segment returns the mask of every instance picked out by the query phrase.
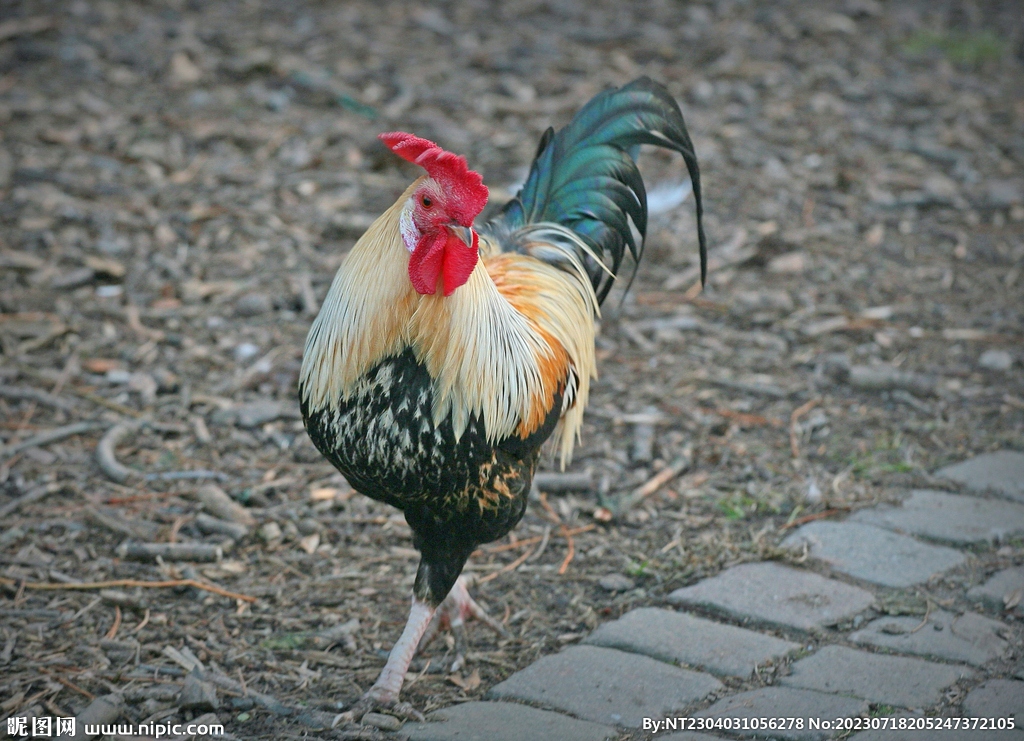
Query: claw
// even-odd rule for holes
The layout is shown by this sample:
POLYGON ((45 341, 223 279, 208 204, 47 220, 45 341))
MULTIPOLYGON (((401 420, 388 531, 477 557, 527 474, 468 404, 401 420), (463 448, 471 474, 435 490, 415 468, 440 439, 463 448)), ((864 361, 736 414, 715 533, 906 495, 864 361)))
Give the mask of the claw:
POLYGON ((465 620, 472 617, 478 620, 503 638, 508 638, 509 634, 503 625, 488 614, 469 594, 468 587, 472 584, 471 577, 462 574, 458 579, 443 602, 438 608, 419 645, 417 651, 422 651, 438 633, 443 628, 449 628, 455 641, 455 658, 450 671, 457 671, 465 665, 467 648, 465 620))
POLYGON ((397 695, 383 690, 377 687, 373 687, 347 711, 340 713, 339 720, 347 722, 359 722, 367 713, 381 711, 405 720, 424 721, 424 715, 414 708, 410 703, 399 700, 397 695))

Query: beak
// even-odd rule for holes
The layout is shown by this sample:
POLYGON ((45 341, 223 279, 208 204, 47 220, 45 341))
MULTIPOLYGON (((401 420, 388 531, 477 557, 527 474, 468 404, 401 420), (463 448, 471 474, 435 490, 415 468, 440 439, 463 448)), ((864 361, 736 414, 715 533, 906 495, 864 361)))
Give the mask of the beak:
POLYGON ((472 248, 474 243, 473 236, 473 232, 471 228, 457 225, 448 225, 448 230, 468 247, 472 248))

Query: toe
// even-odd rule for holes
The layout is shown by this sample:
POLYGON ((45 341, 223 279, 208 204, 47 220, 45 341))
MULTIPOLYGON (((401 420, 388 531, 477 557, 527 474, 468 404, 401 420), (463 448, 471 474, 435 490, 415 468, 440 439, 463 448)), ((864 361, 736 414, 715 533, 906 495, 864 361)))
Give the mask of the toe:
POLYGON ((343 722, 360 722, 367 713, 380 711, 406 720, 423 721, 425 717, 414 706, 407 702, 400 701, 396 695, 371 689, 347 711, 339 715, 339 720, 343 722))

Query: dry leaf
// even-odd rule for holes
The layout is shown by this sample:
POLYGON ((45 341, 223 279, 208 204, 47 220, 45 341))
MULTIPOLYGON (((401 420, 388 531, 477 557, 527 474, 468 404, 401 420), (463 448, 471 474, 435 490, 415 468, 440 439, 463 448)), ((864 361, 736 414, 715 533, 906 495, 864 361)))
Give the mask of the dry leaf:
POLYGON ((464 678, 459 674, 453 674, 448 676, 448 681, 459 687, 465 692, 470 692, 478 688, 482 682, 478 669, 474 669, 468 677, 464 678))
POLYGON ((93 373, 104 373, 119 368, 120 364, 118 360, 107 358, 90 358, 82 361, 82 367, 86 370, 93 373))
POLYGON ((308 554, 312 555, 316 550, 320 543, 320 536, 317 532, 302 538, 299 542, 299 546, 308 554))
POLYGON ((121 262, 112 258, 92 255, 88 255, 83 258, 85 265, 97 273, 111 276, 115 278, 123 278, 127 272, 126 266, 121 262))
POLYGON ((202 569, 203 575, 210 579, 218 579, 241 575, 247 570, 247 564, 239 560, 226 560, 202 569))
POLYGON ((1021 587, 1004 596, 1004 607, 1006 610, 1010 610, 1017 606, 1024 598, 1024 587, 1021 587))

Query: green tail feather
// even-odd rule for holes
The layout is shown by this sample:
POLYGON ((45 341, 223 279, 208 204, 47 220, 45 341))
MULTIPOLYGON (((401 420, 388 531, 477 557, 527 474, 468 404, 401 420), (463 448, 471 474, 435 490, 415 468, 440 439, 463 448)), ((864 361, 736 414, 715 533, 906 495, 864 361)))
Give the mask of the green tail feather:
POLYGON ((517 229, 550 221, 573 230, 611 272, 611 276, 587 254, 577 255, 587 269, 599 301, 603 301, 611 287, 628 250, 636 263, 641 258, 648 217, 646 191, 634 158, 640 144, 649 144, 680 152, 691 176, 696 210, 702 282, 705 278, 707 261, 699 169, 691 141, 677 103, 661 85, 644 76, 623 87, 602 92, 585 105, 565 128, 556 133, 551 128, 544 133, 524 187, 485 229, 514 236, 517 229), (641 237, 638 245, 628 222, 632 221, 641 237))

